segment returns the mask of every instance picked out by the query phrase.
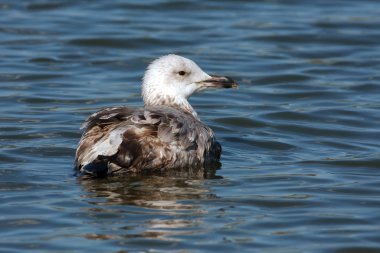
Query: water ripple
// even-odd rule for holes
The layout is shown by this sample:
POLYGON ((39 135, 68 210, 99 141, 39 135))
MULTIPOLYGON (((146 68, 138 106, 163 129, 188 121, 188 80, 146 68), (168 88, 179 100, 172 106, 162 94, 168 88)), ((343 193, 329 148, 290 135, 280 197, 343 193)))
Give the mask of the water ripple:
POLYGON ((143 252, 147 251, 168 252, 190 251, 195 252, 378 252, 380 248, 378 232, 380 217, 379 185, 380 149, 379 141, 380 107, 379 2, 374 0, 354 1, 247 1, 165 1, 159 0, 137 1, 5 1, 0 2, 0 77, 0 252, 143 252), (124 104, 134 107, 141 106, 140 88, 141 78, 147 64, 156 57, 169 53, 176 53, 191 58, 209 73, 232 76, 241 86, 235 91, 208 91, 190 99, 204 122, 212 127, 223 148, 222 169, 210 172, 182 170, 162 175, 119 177, 95 180, 74 177, 72 169, 76 146, 81 134, 78 126, 92 113, 102 107, 124 104))

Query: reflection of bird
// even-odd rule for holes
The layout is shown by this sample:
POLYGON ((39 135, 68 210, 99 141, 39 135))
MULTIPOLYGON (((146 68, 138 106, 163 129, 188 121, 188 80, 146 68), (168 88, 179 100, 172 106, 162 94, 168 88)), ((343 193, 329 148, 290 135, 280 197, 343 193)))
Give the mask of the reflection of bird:
POLYGON ((214 167, 218 165, 221 153, 221 145, 216 141, 212 130, 201 122, 197 114, 186 99, 195 92, 211 88, 231 88, 239 86, 229 77, 211 76, 202 71, 193 61, 177 55, 166 55, 152 62, 148 67, 143 79, 142 90, 142 95, 144 102, 144 108, 132 109, 125 106, 106 108, 91 115, 83 125, 84 131, 76 152, 75 167, 84 174, 89 174, 95 176, 103 176, 118 171, 129 171, 133 172, 170 170, 184 168, 214 167))

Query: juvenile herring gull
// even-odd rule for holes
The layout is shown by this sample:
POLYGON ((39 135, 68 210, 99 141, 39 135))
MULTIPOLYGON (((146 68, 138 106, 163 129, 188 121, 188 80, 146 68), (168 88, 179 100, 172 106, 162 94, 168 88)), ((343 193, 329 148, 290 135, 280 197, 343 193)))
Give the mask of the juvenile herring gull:
POLYGON ((97 177, 104 176, 118 172, 149 172, 180 169, 185 168, 189 169, 214 167, 218 165, 221 154, 221 145, 216 141, 213 130, 201 122, 196 112, 187 100, 192 94, 210 88, 234 88, 239 86, 229 77, 208 75, 193 61, 177 55, 170 54, 154 60, 148 67, 144 75, 142 86, 143 108, 134 109, 124 106, 105 108, 91 115, 83 124, 84 131, 76 151, 75 168, 83 174, 97 177))

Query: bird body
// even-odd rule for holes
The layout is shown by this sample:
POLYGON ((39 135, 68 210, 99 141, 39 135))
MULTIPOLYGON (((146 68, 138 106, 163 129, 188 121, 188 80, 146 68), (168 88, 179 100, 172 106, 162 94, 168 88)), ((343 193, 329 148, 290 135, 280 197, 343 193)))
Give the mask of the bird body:
POLYGON ((152 62, 149 66, 144 76, 142 94, 144 101, 144 108, 134 109, 124 106, 106 108, 91 115, 82 126, 84 131, 76 152, 75 166, 81 173, 96 176, 103 176, 125 171, 134 172, 150 172, 166 170, 173 170, 184 168, 188 169, 218 167, 221 154, 221 145, 216 141, 213 130, 201 122, 197 114, 187 100, 192 93, 211 87, 221 87, 226 88, 238 86, 232 79, 226 77, 210 76, 204 72, 191 60, 175 55, 166 55, 152 62))

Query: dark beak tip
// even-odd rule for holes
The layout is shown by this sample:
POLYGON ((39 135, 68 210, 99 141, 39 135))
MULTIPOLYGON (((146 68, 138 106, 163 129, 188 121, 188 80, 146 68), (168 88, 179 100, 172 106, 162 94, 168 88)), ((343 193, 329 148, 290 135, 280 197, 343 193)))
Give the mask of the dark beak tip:
POLYGON ((239 88, 239 85, 237 83, 233 82, 234 83, 225 83, 223 86, 223 88, 233 88, 234 89, 239 88))
POLYGON ((230 77, 226 76, 224 77, 226 80, 227 88, 237 88, 240 86, 230 77))
POLYGON ((208 87, 223 88, 238 88, 239 86, 233 79, 227 76, 219 76, 213 75, 211 79, 204 81, 209 85, 211 85, 208 87))
POLYGON ((236 83, 233 79, 229 77, 225 77, 227 80, 227 88, 239 88, 239 84, 236 83))

